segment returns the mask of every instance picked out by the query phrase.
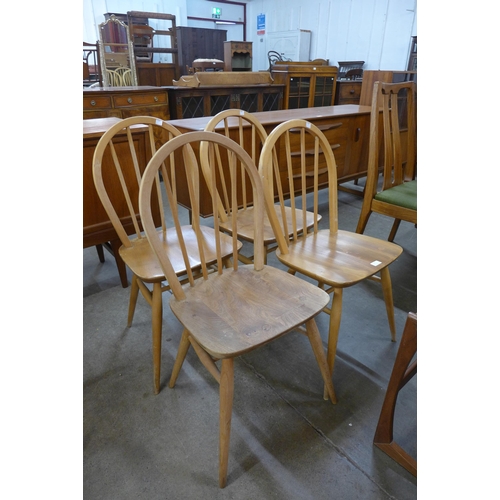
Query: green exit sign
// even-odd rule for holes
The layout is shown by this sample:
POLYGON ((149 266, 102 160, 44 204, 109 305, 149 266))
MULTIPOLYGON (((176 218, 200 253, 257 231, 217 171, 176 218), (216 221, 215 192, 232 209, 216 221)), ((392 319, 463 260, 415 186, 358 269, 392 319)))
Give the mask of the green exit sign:
POLYGON ((221 8, 213 8, 212 11, 212 18, 216 19, 220 19, 221 15, 221 8))

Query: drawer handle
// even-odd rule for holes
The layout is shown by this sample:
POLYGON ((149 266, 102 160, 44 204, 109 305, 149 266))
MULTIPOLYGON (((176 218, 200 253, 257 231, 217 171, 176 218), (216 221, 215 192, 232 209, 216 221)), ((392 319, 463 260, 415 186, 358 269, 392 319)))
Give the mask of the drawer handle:
POLYGON ((360 138, 361 132, 361 128, 358 127, 355 132, 355 142, 358 142, 360 138))
POLYGON ((90 102, 91 106, 95 106, 96 104, 95 100, 91 100, 90 102))
POLYGON ((127 100, 127 101, 130 105, 132 103, 132 99, 130 96, 127 100))
POLYGON ((154 96, 154 101, 157 102, 158 102, 158 97, 156 96, 154 96))
MULTIPOLYGON (((318 169, 318 175, 322 175, 322 174, 327 172, 328 170, 327 166, 326 168, 318 169)), ((314 172, 312 171, 307 171, 305 174, 306 177, 314 177, 314 172)), ((294 179, 299 178, 303 175, 301 174, 296 174, 291 177, 294 179)))
POLYGON ((348 92, 350 92, 350 94, 354 94, 355 90, 354 92, 354 89, 352 89, 348 92))

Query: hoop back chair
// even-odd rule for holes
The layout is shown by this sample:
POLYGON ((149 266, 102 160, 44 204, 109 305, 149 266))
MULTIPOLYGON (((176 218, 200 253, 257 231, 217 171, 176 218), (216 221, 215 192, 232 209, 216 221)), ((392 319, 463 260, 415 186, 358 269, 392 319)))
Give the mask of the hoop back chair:
POLYGON ((259 168, 264 184, 266 204, 271 224, 276 234, 278 246, 276 256, 293 274, 298 273, 317 281, 319 287, 333 294, 332 305, 323 309, 330 315, 328 348, 327 357, 330 370, 333 374, 333 369, 341 318, 343 289, 370 278, 381 281, 392 340, 395 341, 395 327, 391 280, 388 266, 401 254, 402 248, 396 244, 338 229, 338 220, 336 163, 332 149, 326 137, 317 126, 304 120, 292 119, 279 125, 270 133, 262 151, 259 168), (287 181, 292 211, 299 204, 305 214, 308 190, 312 191, 313 214, 318 213, 320 177, 326 169, 328 179, 329 227, 321 230, 316 221, 311 231, 304 234, 298 230, 298 220, 285 216, 283 204, 277 209, 274 202, 277 190, 275 173, 276 167, 272 152, 278 143, 285 152, 279 167, 287 181), (278 218, 277 210, 282 210, 282 219, 278 218), (285 237, 291 230, 293 235, 291 239, 285 237))
POLYGON ((356 231, 360 234, 364 232, 371 213, 375 212, 395 219, 388 240, 393 241, 402 219, 403 220, 417 225, 417 191, 416 166, 416 82, 391 83, 375 82, 372 101, 371 112, 369 154, 367 177, 362 208, 356 231), (379 151, 382 133, 384 159, 382 169, 382 181, 380 186, 379 179, 380 162, 379 151), (380 130, 380 106, 382 106, 382 130, 380 130))
MULTIPOLYGON (((328 302, 329 296, 317 287, 282 270, 264 264, 263 225, 265 209, 262 184, 256 167, 246 151, 232 140, 219 133, 203 131, 185 133, 164 145, 151 160, 143 177, 139 198, 141 216, 148 239, 170 284, 173 294, 170 300, 171 309, 182 325, 183 331, 169 386, 174 387, 190 345, 220 386, 219 449, 219 486, 223 488, 227 481, 229 443, 234 385, 234 358, 254 350, 305 324, 305 329, 332 402, 336 401, 323 347, 314 318, 328 302), (158 172, 164 160, 177 150, 191 146, 195 149, 200 140, 208 143, 207 154, 215 156, 214 145, 230 152, 229 170, 234 173, 242 166, 248 175, 254 202, 254 215, 255 253, 253 263, 245 265, 238 262, 237 218, 233 218, 232 241, 232 267, 224 267, 220 250, 223 246, 223 237, 227 237, 219 228, 219 203, 217 197, 211 197, 214 214, 215 246, 217 250, 217 272, 209 274, 203 255, 205 246, 212 243, 202 231, 198 198, 195 187, 200 168, 195 157, 185 154, 185 161, 177 167, 185 169, 192 209, 192 227, 198 241, 203 278, 195 281, 189 271, 190 248, 183 245, 183 235, 178 231, 178 239, 188 268, 189 282, 183 286, 178 279, 169 256, 163 251, 161 234, 156 230, 152 215, 150 198, 158 172), (215 363, 220 360, 220 367, 215 363)), ((230 194, 233 210, 237 210, 236 182, 230 184, 230 194)), ((216 169, 212 169, 210 193, 215 193, 216 169)), ((171 190, 167 180, 165 188, 169 197, 171 190)))
MULTIPOLYGON (((232 139, 245 149, 250 155, 254 164, 258 166, 261 150, 267 138, 267 133, 258 119, 251 113, 238 109, 231 109, 220 112, 211 119, 205 127, 205 131, 217 131, 232 139)), ((238 219, 238 235, 239 239, 253 244, 254 234, 253 215, 254 211, 251 193, 251 183, 245 170, 242 166, 239 171, 235 172, 239 198, 238 211, 234 213, 238 219)), ((217 195, 219 199, 219 207, 220 229, 231 235, 233 213, 228 190, 231 182, 227 156, 221 155, 217 145, 213 145, 216 153, 213 159, 218 176, 217 189, 217 195)), ((265 263, 267 263, 267 255, 276 249, 276 239, 266 213, 264 219, 264 227, 265 263)), ((204 177, 208 187, 211 173, 210 157, 207 153, 208 143, 202 143, 200 150, 200 161, 204 177)), ((314 222, 314 214, 306 212, 306 227, 311 228, 314 222)), ((241 262, 248 264, 253 261, 253 256, 248 256, 240 252, 239 257, 241 262)), ((299 231, 303 231, 301 211, 298 211, 299 231)), ((291 208, 285 207, 287 214, 291 218, 291 208)), ((321 219, 321 214, 316 214, 317 221, 321 219)))
MULTIPOLYGON (((156 151, 158 146, 181 134, 178 130, 167 122, 153 117, 139 116, 124 119, 112 126, 100 139, 95 151, 93 161, 93 174, 96 190, 104 208, 122 244, 118 251, 124 262, 132 273, 132 277, 127 324, 131 327, 139 291, 152 308, 153 387, 155 395, 160 392, 162 320, 162 293, 170 289, 160 265, 146 238, 140 221, 138 193, 143 171, 146 166, 139 163, 139 148, 147 148, 146 158, 150 158, 156 151), (134 128, 147 127, 148 144, 138 144, 133 135, 134 128)), ((162 250, 170 256, 176 273, 182 276, 186 273, 175 230, 167 225, 168 218, 164 217, 161 183, 157 177, 155 193, 155 222, 161 233, 166 235, 162 250)), ((169 174, 175 189, 176 165, 174 156, 165 159, 169 174)), ((199 259, 193 247, 190 266, 196 268, 199 264, 199 259)), ((189 242, 195 235, 188 226, 184 237, 189 242)), ((207 249, 207 259, 214 260, 214 250, 207 249)), ((173 213, 177 213, 178 209, 175 203, 170 207, 173 213)), ((204 231, 210 234, 214 230, 205 226, 204 231)))

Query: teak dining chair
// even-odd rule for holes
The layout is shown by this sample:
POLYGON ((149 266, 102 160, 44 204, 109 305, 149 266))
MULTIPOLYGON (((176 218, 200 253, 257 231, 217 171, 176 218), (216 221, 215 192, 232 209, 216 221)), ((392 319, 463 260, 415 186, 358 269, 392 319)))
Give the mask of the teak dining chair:
MULTIPOLYGON (((305 324, 305 332, 310 342, 331 401, 336 402, 333 386, 321 340, 314 318, 328 302, 329 297, 323 290, 282 270, 264 264, 263 225, 265 208, 262 183, 257 170, 250 157, 238 144, 221 134, 203 131, 186 133, 173 139, 163 146, 150 161, 142 180, 139 198, 141 216, 148 239, 170 284, 173 293, 169 306, 182 325, 183 331, 169 386, 174 386, 189 348, 193 347, 201 362, 220 384, 219 451, 219 487, 225 487, 227 480, 229 445, 234 385, 234 361, 236 357, 254 350, 305 324), (230 151, 228 169, 233 173, 242 166, 247 173, 252 189, 254 213, 255 254, 253 264, 239 264, 237 238, 237 218, 233 218, 232 239, 232 268, 224 268, 222 260, 225 234, 219 230, 218 216, 219 206, 217 198, 212 196, 215 233, 208 238, 201 230, 199 203, 195 187, 200 168, 194 156, 188 154, 188 150, 200 141, 207 141, 209 156, 215 156, 214 145, 225 154, 230 151), (188 270, 189 283, 184 286, 178 280, 169 256, 163 250, 163 234, 156 230, 153 220, 150 201, 153 185, 164 160, 177 150, 182 150, 186 160, 177 167, 185 169, 192 209, 192 229, 199 243, 203 278, 195 281, 188 270), (214 235, 217 252, 217 273, 208 274, 204 254, 204 246, 211 244, 214 235)), ((192 251, 185 245, 180 229, 180 222, 176 222, 179 243, 187 265, 192 251)), ((237 209, 236 183, 232 182, 229 195, 233 210, 237 209)), ((217 170, 213 168, 209 181, 214 187, 217 180, 217 170)), ((171 191, 167 178, 165 189, 169 196, 171 191)), ((212 186, 209 193, 217 192, 212 186)))
POLYGON ((294 119, 278 125, 268 136, 261 155, 259 171, 263 179, 267 209, 271 223, 277 237, 278 247, 276 254, 279 261, 289 268, 289 272, 302 274, 317 281, 319 287, 334 295, 331 308, 325 307, 324 311, 330 314, 328 349, 327 356, 329 369, 333 373, 342 309, 343 289, 370 278, 381 280, 392 340, 395 341, 395 326, 391 279, 388 266, 401 254, 403 248, 393 243, 339 229, 338 219, 336 163, 331 147, 323 133, 313 124, 304 120, 294 119), (328 175, 329 229, 320 229, 317 222, 305 236, 296 230, 298 220, 282 217, 282 222, 278 219, 275 203, 278 169, 282 173, 281 178, 287 178, 291 208, 300 204, 305 213, 308 190, 312 192, 313 214, 318 212, 320 176, 325 183, 324 176, 328 175), (278 167, 273 160, 273 150, 278 143, 285 152, 278 167), (291 241, 285 237, 292 228, 293 234, 291 241), (301 202, 296 199, 300 194, 301 202))
POLYGON ((416 141, 416 82, 391 83, 375 82, 374 86, 371 111, 369 154, 367 177, 362 208, 356 231, 360 234, 364 233, 370 214, 375 212, 395 219, 387 241, 393 241, 402 219, 417 225, 416 141), (382 169, 382 182, 379 188, 379 173, 380 167, 379 150, 382 138, 384 157, 382 169), (380 106, 382 106, 382 117, 383 129, 380 131, 380 106))
MULTIPOLYGON (((164 121, 153 117, 139 116, 124 119, 112 126, 100 139, 95 151, 93 161, 93 176, 96 189, 103 206, 121 242, 119 254, 132 273, 132 279, 128 315, 128 326, 132 325, 139 290, 152 308, 153 387, 156 395, 160 390, 162 324, 162 293, 170 289, 160 265, 145 236, 139 216, 139 203, 138 196, 142 173, 146 166, 139 163, 138 148, 149 148, 144 155, 148 159, 157 151, 157 146, 181 134, 176 128, 164 121), (134 127, 147 127, 149 144, 138 144, 133 135, 134 127)), ((155 192, 155 221, 159 231, 168 235, 163 242, 163 251, 169 255, 176 273, 181 276, 185 274, 186 270, 174 228, 168 228, 163 210, 162 191, 158 180, 155 192)), ((189 264, 193 268, 199 267, 199 258, 196 253, 196 249, 191 247, 194 234, 189 226, 184 237, 192 251, 192 259, 189 264)), ((166 158, 169 169, 168 174, 175 179, 175 158, 166 158)), ((205 257, 208 261, 214 261, 214 249, 207 249, 205 257)), ((202 229, 209 234, 213 233, 213 228, 206 227, 202 229)))
MULTIPOLYGON (((205 127, 205 131, 217 131, 232 139, 245 149, 250 155, 254 164, 258 165, 261 151, 267 137, 267 133, 257 118, 252 114, 240 109, 229 109, 221 112, 211 118, 205 127)), ((254 234, 253 215, 254 211, 251 193, 251 186, 248 176, 242 168, 239 172, 234 173, 238 191, 238 208, 236 212, 239 239, 253 244, 254 234)), ((216 145, 213 160, 218 172, 219 178, 217 185, 217 192, 219 200, 219 227, 223 231, 231 235, 233 213, 231 207, 231 202, 228 193, 230 182, 227 157, 220 154, 216 145)), ((276 239, 266 213, 264 219, 264 227, 265 263, 267 263, 267 255, 276 249, 276 239)), ((202 143, 200 150, 200 161, 204 177, 209 186, 211 167, 207 151, 208 143, 202 143)), ((311 228, 314 222, 314 213, 306 212, 306 227, 311 228)), ((244 255, 240 250, 239 261, 248 264, 253 261, 253 256, 244 255)), ((299 210, 296 215, 299 224, 298 231, 303 231, 302 214, 299 210)), ((287 216, 291 217, 291 208, 286 207, 287 216)), ((321 214, 316 214, 317 220, 321 219, 321 214)))

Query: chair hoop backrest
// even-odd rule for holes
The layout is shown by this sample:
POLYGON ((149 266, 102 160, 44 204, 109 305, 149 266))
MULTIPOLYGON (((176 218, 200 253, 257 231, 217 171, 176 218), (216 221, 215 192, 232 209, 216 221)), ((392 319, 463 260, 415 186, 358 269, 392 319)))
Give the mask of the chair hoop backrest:
MULTIPOLYGON (((261 150, 268 134, 258 119, 250 113, 239 109, 230 109, 222 111, 210 119, 204 130, 211 132, 217 131, 234 140, 249 153, 254 164, 258 164, 261 150)), ((216 154, 214 159, 221 179, 219 190, 220 216, 222 222, 226 222, 230 213, 231 202, 228 196, 228 186, 230 182, 227 176, 227 159, 222 158, 216 145, 215 150, 216 154)), ((245 209, 252 204, 252 200, 247 198, 247 179, 241 170, 236 181, 241 187, 241 208, 245 209)), ((200 161, 204 178, 210 175, 211 168, 208 162, 209 157, 206 153, 209 143, 202 143, 200 150, 200 161)))
MULTIPOLYGON (((247 152, 233 140, 219 133, 203 131, 204 132, 188 132, 172 139, 158 150, 149 163, 143 176, 139 196, 140 213, 146 235, 159 261, 171 288, 178 301, 186 297, 181 285, 166 254, 162 249, 161 236, 155 228, 151 208, 151 194, 156 177, 166 158, 175 153, 182 154, 184 161, 177 161, 177 168, 185 170, 192 212, 192 227, 197 239, 202 272, 205 280, 208 276, 208 265, 206 261, 204 248, 210 244, 204 235, 199 221, 200 217, 199 198, 196 187, 200 169, 192 145, 205 141, 211 145, 206 154, 215 155, 215 144, 232 152, 229 168, 234 171, 237 167, 237 163, 241 163, 247 173, 253 189, 255 237, 254 246, 254 269, 261 270, 264 264, 263 224, 265 207, 262 183, 256 167, 247 152)), ((228 238, 219 228, 218 203, 216 198, 212 197, 215 246, 217 254, 217 266, 219 275, 223 272, 222 238, 228 238)), ((185 250, 184 238, 179 226, 177 233, 177 237, 184 254, 189 283, 194 286, 194 282, 189 263, 189 256, 185 250)), ((238 252, 237 227, 233 227, 232 235, 233 259, 233 269, 238 270, 238 252)), ((216 172, 213 168, 208 182, 211 186, 209 192, 217 192, 213 186, 216 182, 216 172)), ((237 195, 234 181, 231 185, 231 198, 233 207, 237 205, 237 195)), ((164 175, 167 197, 172 196, 168 178, 164 175)), ((235 217, 232 224, 236 224, 235 217)))
POLYGON ((313 231, 318 232, 318 204, 319 176, 328 173, 330 231, 338 231, 337 204, 337 182, 336 163, 332 148, 323 132, 314 124, 302 119, 293 119, 278 125, 269 135, 262 151, 259 166, 259 172, 263 178, 267 212, 281 252, 288 253, 288 234, 293 233, 293 241, 297 241, 299 237, 295 215, 296 203, 296 196, 301 196, 302 228, 306 228, 307 192, 312 190, 314 219, 313 231), (290 199, 291 213, 291 218, 286 216, 284 194, 281 186, 283 178, 287 180, 283 184, 290 199), (281 213, 282 225, 278 222, 275 206, 276 197, 278 199, 281 213), (320 168, 320 164, 324 163, 325 167, 320 168))
MULTIPOLYGON (((138 195, 142 174, 147 165, 140 165, 137 149, 144 148, 146 160, 152 156, 163 142, 182 134, 179 130, 165 121, 154 117, 146 116, 136 116, 121 120, 109 128, 101 137, 94 152, 93 161, 93 178, 97 193, 106 212, 123 246, 131 246, 129 237, 122 221, 124 218, 130 221, 138 238, 142 238, 140 223, 138 216, 138 195), (147 126, 147 137, 145 142, 137 144, 134 132, 143 130, 147 126), (120 204, 120 217, 116 210, 120 204)), ((165 220, 163 216, 161 191, 158 178, 156 196, 162 227, 165 227, 165 220)), ((170 173, 175 179, 175 162, 172 156, 170 160, 170 173)))

